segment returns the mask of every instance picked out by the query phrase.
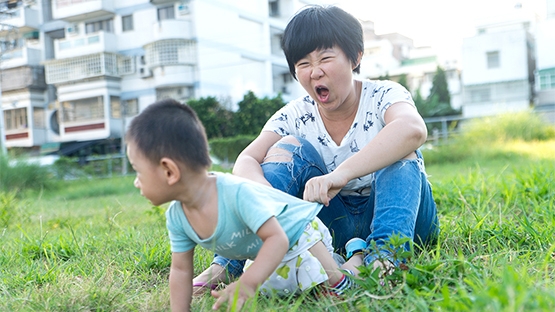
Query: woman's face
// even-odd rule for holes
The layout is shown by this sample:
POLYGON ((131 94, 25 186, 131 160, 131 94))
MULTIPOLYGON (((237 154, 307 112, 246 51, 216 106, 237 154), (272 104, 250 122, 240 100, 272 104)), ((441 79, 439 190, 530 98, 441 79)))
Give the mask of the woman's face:
POLYGON ((299 81, 303 87, 308 93, 323 109, 332 111, 340 108, 343 104, 351 99, 356 99, 352 70, 357 66, 351 62, 340 47, 335 46, 331 48, 313 51, 298 61, 295 65, 296 74, 299 81))

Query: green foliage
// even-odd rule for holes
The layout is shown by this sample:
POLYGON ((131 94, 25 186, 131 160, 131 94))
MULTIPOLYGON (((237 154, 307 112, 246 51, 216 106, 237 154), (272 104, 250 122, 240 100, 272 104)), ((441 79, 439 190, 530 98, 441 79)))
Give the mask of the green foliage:
POLYGON ((519 113, 512 113, 499 116, 475 119, 461 126, 462 129, 460 133, 449 138, 446 144, 424 151, 427 164, 447 162, 458 162, 468 159, 480 158, 506 160, 517 157, 516 151, 507 150, 510 146, 506 142, 517 141, 531 142, 538 141, 543 141, 555 138, 555 127, 548 124, 539 117, 531 112, 523 112, 519 113))
POLYGON ((19 208, 20 202, 16 198, 16 194, 14 191, 7 193, 0 192, 0 228, 7 228, 13 225, 12 220, 17 220, 21 218, 21 212, 19 208))
POLYGON ((14 159, 11 162, 6 156, 0 155, 0 191, 23 191, 27 189, 47 189, 50 185, 51 175, 47 168, 27 161, 24 159, 14 159))
POLYGON ((437 66, 435 74, 433 78, 432 85, 430 92, 429 98, 436 98, 437 103, 445 103, 450 105, 451 101, 450 94, 449 90, 446 76, 445 71, 441 66, 437 66))
POLYGON ((219 159, 225 162, 234 162, 238 155, 242 152, 244 148, 248 145, 254 140, 256 136, 252 135, 240 135, 234 137, 226 138, 222 138, 209 140, 210 151, 211 155, 215 156, 219 159))
POLYGON ((381 75, 376 79, 379 80, 391 80, 391 79, 388 72, 387 71, 385 75, 381 75))
POLYGON ((410 92, 410 89, 408 83, 408 78, 407 74, 401 74, 397 82, 404 87, 410 92))
POLYGON ((215 97, 209 97, 205 98, 201 98, 197 100, 190 100, 186 103, 195 111, 205 128, 206 134, 208 139, 226 137, 234 135, 236 132, 233 128, 233 113, 221 105, 215 97))
POLYGON ((461 134, 462 140, 483 141, 491 142, 500 141, 522 140, 525 141, 546 140, 555 138, 555 128, 547 123, 536 114, 528 110, 523 112, 509 113, 498 116, 472 120, 461 134))
POLYGON ((430 93, 425 101, 418 90, 414 100, 419 113, 424 117, 437 117, 442 116, 457 115, 461 113, 460 110, 456 110, 452 108, 451 103, 450 94, 446 77, 445 72, 440 66, 438 66, 435 73, 430 91, 430 93))
POLYGON ((271 99, 266 97, 262 99, 258 99, 252 91, 250 91, 244 96, 243 100, 238 103, 239 108, 236 114, 235 120, 235 124, 238 134, 247 135, 258 135, 264 125, 271 116, 285 104, 280 95, 271 99))

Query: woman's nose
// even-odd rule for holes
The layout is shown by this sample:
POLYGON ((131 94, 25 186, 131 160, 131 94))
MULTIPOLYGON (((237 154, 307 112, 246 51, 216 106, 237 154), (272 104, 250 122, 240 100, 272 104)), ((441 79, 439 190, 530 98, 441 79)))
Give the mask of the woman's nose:
POLYGON ((312 68, 311 77, 313 79, 317 79, 321 78, 324 74, 322 70, 321 70, 319 66, 315 66, 312 68))

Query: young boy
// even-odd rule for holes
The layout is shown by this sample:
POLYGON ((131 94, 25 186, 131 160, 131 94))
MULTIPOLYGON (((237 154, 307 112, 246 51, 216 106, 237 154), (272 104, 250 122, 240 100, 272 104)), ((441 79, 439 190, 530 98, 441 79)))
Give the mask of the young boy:
MULTIPOLYGON (((160 205, 172 201, 166 213, 172 256, 169 282, 171 307, 173 311, 189 310, 192 296, 194 246, 199 245, 231 259, 249 259, 254 261, 238 280, 220 291, 211 291, 217 300, 213 308, 217 309, 225 303, 231 304, 236 299, 236 308, 240 308, 248 298, 253 296, 259 286, 263 292, 275 292, 279 294, 290 294, 327 283, 333 293, 340 294, 352 283, 339 269, 332 257, 331 237, 328 230, 316 216, 322 208, 321 204, 304 201, 270 187, 228 174, 208 172, 211 162, 204 128, 191 108, 171 99, 165 99, 150 105, 132 121, 127 133, 128 157, 137 174, 134 184, 153 205, 160 205)), ((348 263, 362 265, 362 256, 357 255, 360 259, 348 263)))

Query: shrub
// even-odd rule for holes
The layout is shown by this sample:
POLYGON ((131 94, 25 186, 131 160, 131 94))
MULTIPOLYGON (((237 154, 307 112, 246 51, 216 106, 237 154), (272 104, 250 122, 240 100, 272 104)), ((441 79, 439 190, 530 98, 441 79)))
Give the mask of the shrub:
POLYGON ((243 149, 251 143, 255 139, 256 135, 241 135, 233 137, 213 139, 209 141, 210 153, 214 156, 226 162, 234 162, 243 149))
POLYGON ((520 112, 491 117, 475 119, 467 123, 462 125, 461 130, 457 135, 453 135, 446 144, 424 151, 426 162, 428 164, 448 162, 457 162, 474 157, 490 159, 495 158, 506 158, 515 156, 510 151, 506 151, 501 148, 494 148, 505 146, 507 142, 514 141, 522 141, 527 142, 549 140, 555 138, 555 127, 551 126, 538 116, 530 112, 520 112))
POLYGON ((474 143, 479 142, 488 142, 518 140, 526 141, 545 140, 555 138, 555 128, 546 123, 541 117, 528 111, 524 112, 510 113, 497 116, 472 120, 468 125, 464 127, 462 134, 462 140, 469 141, 474 143))
POLYGON ((46 188, 50 185, 51 175, 47 167, 41 167, 40 165, 31 163, 21 159, 17 159, 11 162, 7 157, 0 155, 0 191, 22 191, 28 189, 39 189, 46 188))

